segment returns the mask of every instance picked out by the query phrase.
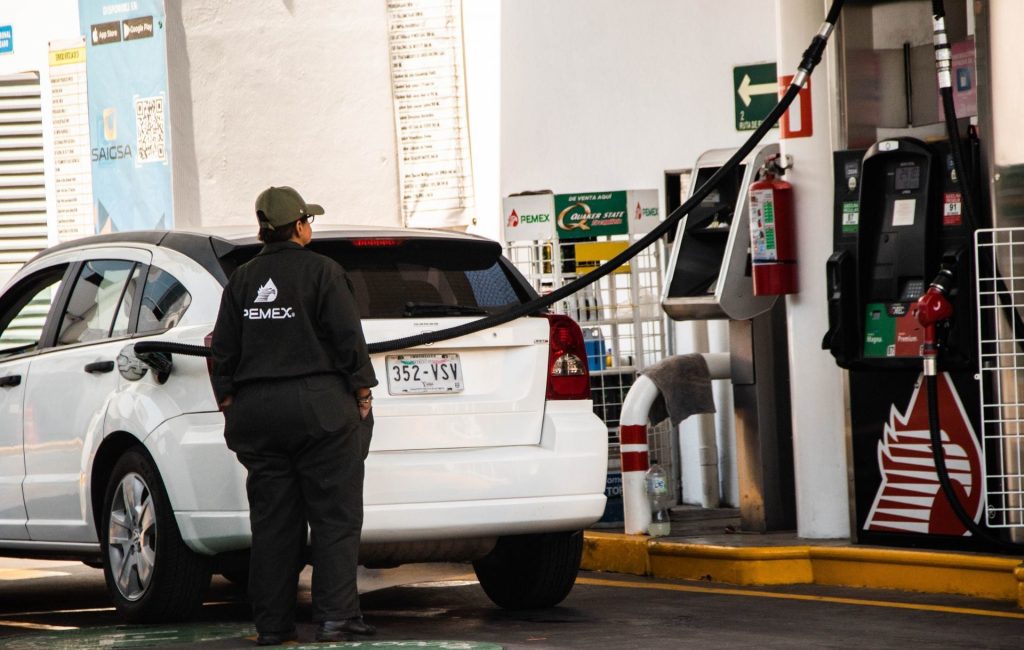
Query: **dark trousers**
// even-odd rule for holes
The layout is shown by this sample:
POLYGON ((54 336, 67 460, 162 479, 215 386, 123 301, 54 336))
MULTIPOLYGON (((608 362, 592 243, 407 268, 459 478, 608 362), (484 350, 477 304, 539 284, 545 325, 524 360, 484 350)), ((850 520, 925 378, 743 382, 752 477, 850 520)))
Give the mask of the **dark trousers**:
POLYGON ((307 521, 311 532, 313 569, 312 589, 313 621, 338 620, 360 615, 356 576, 362 519, 362 492, 365 456, 368 449, 373 420, 360 421, 353 397, 344 392, 340 380, 325 387, 321 378, 250 384, 240 390, 228 412, 226 434, 229 446, 248 471, 247 486, 252 536, 249 590, 257 629, 262 632, 284 632, 293 628, 298 576, 302 569, 307 521))

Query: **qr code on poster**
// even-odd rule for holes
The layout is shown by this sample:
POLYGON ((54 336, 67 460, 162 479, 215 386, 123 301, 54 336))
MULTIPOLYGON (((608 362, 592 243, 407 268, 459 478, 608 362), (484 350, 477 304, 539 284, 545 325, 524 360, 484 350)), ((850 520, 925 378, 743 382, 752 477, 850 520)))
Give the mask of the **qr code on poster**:
POLYGON ((137 140, 136 163, 166 162, 165 135, 165 104, 163 95, 145 98, 135 98, 135 107, 137 140))

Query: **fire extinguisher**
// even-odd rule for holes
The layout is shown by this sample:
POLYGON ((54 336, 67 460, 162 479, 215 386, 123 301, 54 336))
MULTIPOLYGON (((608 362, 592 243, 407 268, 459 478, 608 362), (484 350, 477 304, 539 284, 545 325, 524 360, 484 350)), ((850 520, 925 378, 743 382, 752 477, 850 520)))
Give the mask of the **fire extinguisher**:
POLYGON ((778 178, 787 167, 782 167, 779 154, 768 157, 759 173, 759 180, 751 184, 749 190, 749 219, 753 284, 754 295, 759 296, 798 293, 795 223, 792 185, 778 178))

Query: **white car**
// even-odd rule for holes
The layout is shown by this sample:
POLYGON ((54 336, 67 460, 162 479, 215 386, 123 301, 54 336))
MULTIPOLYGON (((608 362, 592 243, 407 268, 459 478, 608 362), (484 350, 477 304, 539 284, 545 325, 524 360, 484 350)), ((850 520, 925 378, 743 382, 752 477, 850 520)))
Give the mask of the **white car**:
MULTIPOLYGON (((253 237, 231 238, 181 232, 141 231, 97 236, 53 247, 26 264, 0 293, 0 555, 73 558, 104 568, 109 591, 120 613, 129 621, 173 620, 189 616, 201 602, 212 572, 244 580, 250 535, 243 469, 223 442, 223 418, 213 398, 206 358, 184 354, 134 353, 134 343, 153 341, 202 346, 213 329, 222 288, 233 269, 256 254, 261 246, 253 237)), ((380 385, 375 392, 375 428, 366 470, 361 563, 379 568, 407 562, 472 560, 482 586, 494 603, 511 609, 558 604, 572 588, 579 566, 583 529, 603 515, 608 429, 592 412, 583 339, 579 327, 565 316, 538 314, 456 338, 414 348, 371 354, 380 385), (444 364, 449 376, 424 377, 430 364, 444 364)), ((318 233, 310 247, 339 261, 352 278, 367 340, 371 345, 474 321, 537 297, 494 242, 473 236, 422 230, 352 230, 318 233)))

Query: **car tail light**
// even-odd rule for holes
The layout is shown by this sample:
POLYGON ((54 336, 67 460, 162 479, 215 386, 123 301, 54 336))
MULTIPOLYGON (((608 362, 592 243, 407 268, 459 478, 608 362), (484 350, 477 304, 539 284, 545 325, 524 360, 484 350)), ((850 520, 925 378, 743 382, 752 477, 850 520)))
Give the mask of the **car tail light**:
POLYGON ((546 396, 548 400, 579 400, 591 398, 590 381, 583 335, 579 325, 568 316, 553 314, 548 314, 549 326, 549 351, 547 389, 546 396))
POLYGON ((401 239, 391 238, 362 238, 350 240, 352 245, 356 247, 365 248, 393 247, 402 245, 405 242, 401 239))

